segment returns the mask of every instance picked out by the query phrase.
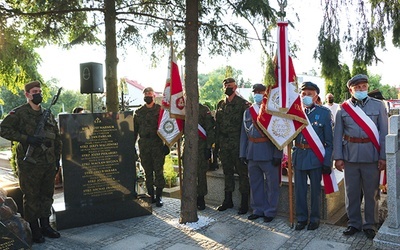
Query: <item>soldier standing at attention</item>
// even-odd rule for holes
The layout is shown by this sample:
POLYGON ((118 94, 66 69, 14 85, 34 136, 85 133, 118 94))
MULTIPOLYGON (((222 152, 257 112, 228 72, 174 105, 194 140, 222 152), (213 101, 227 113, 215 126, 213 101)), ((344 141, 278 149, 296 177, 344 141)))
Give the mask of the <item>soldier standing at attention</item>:
POLYGON ((154 103, 155 95, 154 90, 150 87, 148 87, 143 90, 145 104, 135 111, 134 118, 134 141, 135 145, 139 135, 138 143, 139 147, 141 163, 145 171, 146 182, 146 187, 153 203, 156 203, 157 208, 163 206, 162 197, 162 192, 165 185, 165 181, 163 173, 163 168, 165 160, 164 147, 164 143, 157 133, 158 125, 158 121, 161 105, 154 103), (154 186, 156 187, 155 197, 154 195, 154 186))
POLYGON ((243 118, 243 122, 240 140, 240 157, 244 162, 248 161, 247 163, 250 183, 251 199, 250 205, 254 212, 247 219, 254 220, 260 217, 264 217, 264 222, 271 222, 277 213, 279 197, 279 169, 281 165, 282 151, 278 150, 276 146, 270 141, 257 125, 257 117, 259 113, 261 103, 265 94, 266 88, 263 84, 253 84, 254 99, 255 103, 245 111, 243 118))
POLYGON ((315 104, 320 91, 317 85, 311 82, 304 82, 301 86, 301 96, 303 105, 310 124, 295 138, 295 146, 292 155, 295 177, 295 182, 296 212, 297 222, 295 230, 301 230, 305 228, 309 219, 307 230, 314 230, 319 227, 320 219, 320 200, 322 174, 331 174, 333 140, 332 121, 332 116, 329 109, 315 104), (308 214, 307 195, 308 185, 307 178, 310 178, 311 204, 311 210, 308 214))
POLYGON ((198 150, 198 166, 197 189, 197 206, 199 210, 205 210, 205 203, 204 196, 207 195, 207 182, 206 175, 208 168, 208 161, 211 157, 211 147, 215 140, 215 121, 211 114, 209 109, 206 105, 199 104, 198 133, 199 133, 198 150))
POLYGON ((45 242, 44 236, 52 238, 59 238, 60 234, 51 227, 49 223, 49 218, 51 214, 51 208, 53 203, 54 185, 56 170, 60 166, 61 140, 57 123, 52 113, 46 122, 44 129, 46 136, 45 138, 34 136, 35 130, 42 117, 44 111, 40 104, 42 102, 41 85, 39 81, 34 81, 25 85, 25 96, 27 99, 27 104, 22 105, 12 110, 6 118, 2 121, 0 136, 9 140, 18 142, 16 153, 19 183, 23 196, 24 219, 29 222, 32 233, 32 240, 36 243, 41 243, 45 242), (34 146, 34 150, 31 156, 36 163, 34 164, 24 160, 28 145, 34 146))
POLYGON ((237 86, 233 78, 226 78, 223 82, 226 96, 228 96, 217 104, 216 119, 216 133, 217 137, 216 142, 216 148, 219 148, 219 157, 221 161, 225 178, 225 197, 223 203, 217 209, 220 211, 224 211, 229 208, 233 208, 232 193, 234 191, 235 185, 234 173, 236 172, 239 176, 239 191, 241 194, 241 203, 238 214, 246 214, 248 210, 249 194, 249 183, 247 167, 239 158, 240 135, 244 111, 251 105, 246 100, 236 94, 237 86))
POLYGON ((347 83, 350 93, 352 97, 341 104, 341 109, 337 111, 334 133, 334 154, 335 166, 337 170, 341 171, 345 170, 344 175, 346 195, 346 211, 349 219, 348 224, 348 228, 342 233, 347 236, 352 235, 363 229, 366 237, 372 239, 375 237, 375 233, 378 216, 379 182, 381 171, 386 169, 385 138, 388 132, 388 118, 384 103, 382 101, 368 97, 368 76, 360 74, 350 79, 347 83), (362 192, 364 195, 364 223, 361 213, 361 199, 360 199, 362 192))

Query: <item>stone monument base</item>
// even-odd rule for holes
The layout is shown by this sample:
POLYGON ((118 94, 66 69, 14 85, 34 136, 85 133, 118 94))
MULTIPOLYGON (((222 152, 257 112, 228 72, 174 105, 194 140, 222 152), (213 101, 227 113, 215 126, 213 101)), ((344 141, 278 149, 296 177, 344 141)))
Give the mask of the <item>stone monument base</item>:
POLYGON ((373 245, 378 249, 400 249, 400 232, 399 228, 391 228, 390 229, 388 220, 386 220, 380 228, 373 241, 373 245))
POLYGON ((107 222, 120 220, 152 214, 151 200, 146 197, 142 197, 134 199, 121 201, 113 200, 115 201, 99 202, 86 206, 66 208, 63 197, 56 198, 54 202, 53 207, 55 211, 55 218, 57 230, 72 228, 107 222))
MULTIPOLYGON (((335 193, 327 195, 324 192, 324 188, 322 185, 321 196, 321 220, 326 223, 335 224, 342 219, 342 217, 346 214, 345 207, 344 177, 342 172, 335 170, 336 179, 339 187, 339 191, 335 193)), ((214 205, 218 205, 222 204, 224 197, 224 177, 222 168, 220 168, 216 171, 211 171, 207 172, 208 192, 207 196, 205 196, 206 204, 214 205)), ((282 185, 280 189, 280 195, 278 207, 278 215, 289 217, 289 195, 288 191, 289 187, 287 176, 282 176, 282 185)), ((237 175, 235 175, 235 190, 233 193, 233 201, 235 208, 239 208, 241 196, 238 190, 239 184, 237 175)), ((294 217, 295 219, 295 207, 294 184, 292 181, 293 189, 293 197, 292 195, 294 217)), ((308 191, 308 200, 310 197, 310 191, 308 191)), ((310 206, 310 201, 307 202, 310 206)))

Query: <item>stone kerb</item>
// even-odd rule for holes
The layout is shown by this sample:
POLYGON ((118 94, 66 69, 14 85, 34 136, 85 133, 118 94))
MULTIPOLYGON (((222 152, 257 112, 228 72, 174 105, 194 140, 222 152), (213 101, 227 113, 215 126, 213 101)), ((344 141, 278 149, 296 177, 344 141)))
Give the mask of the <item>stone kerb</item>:
POLYGON ((387 174, 387 181, 388 185, 387 192, 387 196, 388 216, 374 239, 374 246, 380 249, 400 249, 400 198, 399 200, 400 190, 399 175, 400 173, 399 168, 400 154, 399 149, 400 115, 394 115, 389 118, 389 132, 386 138, 386 152, 387 174))

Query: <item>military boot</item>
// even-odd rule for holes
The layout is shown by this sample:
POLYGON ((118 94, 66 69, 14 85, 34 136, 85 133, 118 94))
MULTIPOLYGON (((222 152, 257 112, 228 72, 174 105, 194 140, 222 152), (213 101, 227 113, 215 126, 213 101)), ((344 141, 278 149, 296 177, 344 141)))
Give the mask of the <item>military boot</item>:
POLYGON ((240 207, 238 211, 238 214, 246 214, 248 211, 249 195, 247 194, 242 194, 241 197, 241 203, 240 207))
POLYGON ((163 205, 162 199, 160 198, 162 198, 162 194, 163 188, 158 188, 157 186, 156 191, 156 206, 158 207, 162 207, 163 205))
POLYGON ((49 221, 49 217, 44 217, 46 218, 40 218, 41 229, 43 236, 45 236, 51 238, 60 238, 60 233, 53 229, 50 225, 49 221))
POLYGON ((152 185, 151 187, 147 187, 148 195, 149 195, 151 199, 151 203, 156 203, 156 200, 154 194, 154 188, 152 185))
POLYGON ((197 199, 197 206, 198 210, 204 210, 205 208, 205 203, 204 196, 198 196, 197 199))
POLYGON ((43 243, 45 242, 45 238, 44 238, 40 229, 39 226, 38 220, 36 218, 36 220, 29 222, 30 228, 31 228, 32 236, 32 241, 36 243, 43 243))
POLYGON ((233 208, 232 193, 232 192, 225 191, 225 197, 223 202, 222 205, 221 205, 216 209, 219 211, 224 211, 228 209, 229 208, 233 208))

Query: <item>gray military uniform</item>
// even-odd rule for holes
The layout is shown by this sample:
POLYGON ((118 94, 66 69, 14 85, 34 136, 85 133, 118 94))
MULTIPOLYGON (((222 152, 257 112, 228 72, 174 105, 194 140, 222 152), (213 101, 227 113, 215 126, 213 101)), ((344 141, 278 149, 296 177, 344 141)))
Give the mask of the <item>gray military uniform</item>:
POLYGON ((373 98, 368 97, 363 101, 358 101, 355 99, 351 99, 351 105, 358 105, 373 122, 378 127, 379 135, 380 150, 379 153, 371 141, 364 141, 369 138, 365 132, 343 108, 339 109, 336 116, 336 122, 334 130, 334 152, 333 156, 334 160, 343 160, 345 168, 346 204, 346 208, 349 219, 348 226, 351 226, 359 230, 364 229, 374 229, 378 218, 379 180, 380 173, 378 169, 378 159, 386 160, 385 145, 385 137, 388 132, 388 117, 383 102, 373 98), (360 206, 361 202, 360 197, 362 193, 364 194, 365 206, 364 212, 365 221, 363 224, 360 206))

